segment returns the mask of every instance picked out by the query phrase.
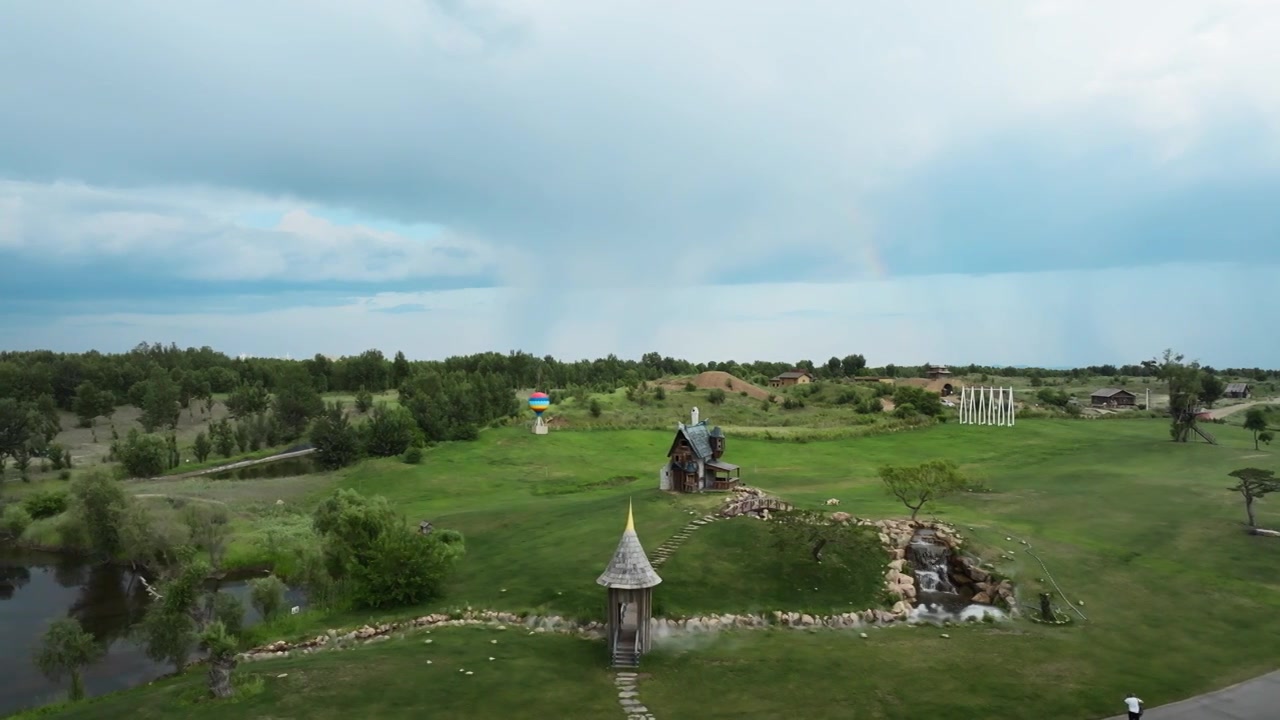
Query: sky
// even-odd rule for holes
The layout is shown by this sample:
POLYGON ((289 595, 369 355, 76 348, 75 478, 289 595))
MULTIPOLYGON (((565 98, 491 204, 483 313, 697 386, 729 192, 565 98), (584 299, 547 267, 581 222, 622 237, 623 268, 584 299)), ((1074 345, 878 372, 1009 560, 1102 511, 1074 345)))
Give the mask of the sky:
POLYGON ((862 352, 871 364, 932 362, 1059 366, 1137 362, 1171 347, 1215 366, 1280 367, 1280 325, 1266 299, 1280 272, 1280 3, 1269 0, 974 0, 964 3, 852 0, 780 3, 548 0, 222 0, 85 2, 0 3, 0 349, 124 350, 146 340, 263 356, 346 355, 374 347, 422 359, 489 350, 520 350, 569 358, 654 352, 696 360, 800 360, 862 352))

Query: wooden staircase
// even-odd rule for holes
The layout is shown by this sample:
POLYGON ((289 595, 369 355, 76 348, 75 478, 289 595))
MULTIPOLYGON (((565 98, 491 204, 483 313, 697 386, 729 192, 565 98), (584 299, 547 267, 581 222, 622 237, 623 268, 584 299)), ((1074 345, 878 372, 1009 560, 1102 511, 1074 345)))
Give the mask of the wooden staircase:
POLYGON ((614 667, 635 668, 639 666, 639 653, 636 647, 636 636, 632 633, 630 637, 623 635, 615 639, 611 665, 614 667))

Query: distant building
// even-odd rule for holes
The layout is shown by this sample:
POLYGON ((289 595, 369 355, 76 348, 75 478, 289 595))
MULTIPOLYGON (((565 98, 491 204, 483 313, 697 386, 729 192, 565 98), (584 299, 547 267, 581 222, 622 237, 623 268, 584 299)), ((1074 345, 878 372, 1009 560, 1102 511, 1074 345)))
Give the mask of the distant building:
POLYGON ((812 382, 812 374, 805 370, 801 369, 796 369, 782 373, 776 376, 769 381, 770 387, 781 387, 802 384, 807 384, 812 382))
POLYGON ((1241 399, 1250 397, 1251 393, 1251 387, 1246 383, 1231 383, 1226 386, 1223 397, 1228 398, 1237 398, 1241 399))
POLYGON ((1091 394, 1091 402, 1094 407, 1132 407, 1136 405, 1136 394, 1123 389, 1111 388, 1105 388, 1096 391, 1091 394))
POLYGON ((926 368, 926 376, 931 379, 949 378, 952 374, 946 366, 936 365, 931 365, 926 368))

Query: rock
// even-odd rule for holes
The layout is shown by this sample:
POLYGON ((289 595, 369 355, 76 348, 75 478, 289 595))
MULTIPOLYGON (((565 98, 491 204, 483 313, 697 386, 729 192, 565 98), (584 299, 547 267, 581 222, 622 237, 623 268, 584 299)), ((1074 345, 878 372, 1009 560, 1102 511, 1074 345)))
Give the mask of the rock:
POLYGON ((991 604, 992 599, 986 591, 975 594, 972 600, 973 603, 982 604, 991 604))
POLYGON ((895 559, 888 563, 887 567, 893 570, 901 572, 906 561, 902 559, 895 559))
POLYGON ((942 633, 941 632, 940 637, 944 639, 949 639, 950 635, 946 633, 942 633))
POLYGON ((863 632, 859 634, 860 638, 865 639, 869 637, 867 633, 863 632))
POLYGON ((890 569, 885 576, 888 583, 892 584, 896 584, 899 578, 903 577, 901 573, 896 569, 890 569))
POLYGON ((839 523, 846 523, 851 521, 852 517, 849 513, 841 511, 831 513, 831 521, 839 523))

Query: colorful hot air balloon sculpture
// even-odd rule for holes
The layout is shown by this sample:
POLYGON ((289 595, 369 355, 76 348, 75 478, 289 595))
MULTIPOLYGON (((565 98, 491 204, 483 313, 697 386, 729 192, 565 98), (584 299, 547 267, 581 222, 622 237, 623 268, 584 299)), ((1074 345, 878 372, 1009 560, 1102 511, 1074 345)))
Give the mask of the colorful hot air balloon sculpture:
POLYGON ((546 393, 540 392, 533 392, 529 398, 528 403, 529 408, 535 413, 535 420, 532 431, 536 434, 547 434, 547 426, 543 419, 543 413, 547 410, 550 405, 550 398, 546 393))

